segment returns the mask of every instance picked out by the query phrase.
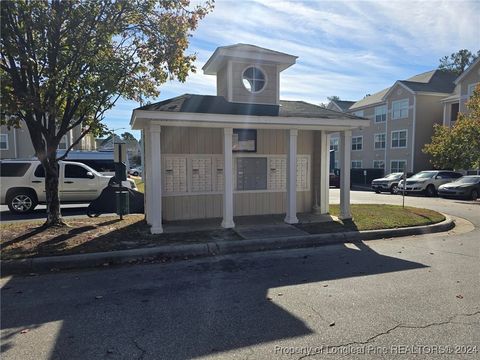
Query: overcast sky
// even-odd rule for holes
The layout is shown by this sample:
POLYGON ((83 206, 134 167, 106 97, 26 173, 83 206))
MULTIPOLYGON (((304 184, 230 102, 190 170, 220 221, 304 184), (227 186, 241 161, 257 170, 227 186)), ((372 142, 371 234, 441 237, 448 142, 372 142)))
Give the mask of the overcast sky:
MULTIPOLYGON (((281 73, 280 99, 302 100, 317 104, 327 101, 327 96, 336 95, 345 100, 357 100, 391 85, 396 81, 436 68, 441 57, 463 48, 476 52, 480 47, 480 1, 451 0, 447 1, 391 1, 387 0, 367 1, 319 1, 217 0, 215 8, 202 22, 191 38, 188 52, 197 54, 197 73, 191 75, 185 83, 171 82, 162 85, 160 98, 151 101, 159 101, 186 93, 216 95, 215 77, 204 75, 201 69, 216 47, 240 43, 248 43, 298 56, 297 64, 281 73)), ((127 101, 119 101, 115 107, 106 114, 105 122, 111 128, 128 128, 117 132, 128 131, 131 113, 139 104, 127 101)), ((138 137, 140 133, 131 131, 138 137)))

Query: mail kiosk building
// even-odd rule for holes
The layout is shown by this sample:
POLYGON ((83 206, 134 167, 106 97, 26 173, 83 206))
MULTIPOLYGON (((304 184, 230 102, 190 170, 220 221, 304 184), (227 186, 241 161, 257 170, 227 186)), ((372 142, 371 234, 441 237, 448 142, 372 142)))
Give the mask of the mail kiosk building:
POLYGON ((217 96, 187 94, 134 109, 131 120, 131 128, 141 130, 144 143, 146 218, 153 234, 163 232, 162 221, 209 218, 222 218, 221 226, 228 228, 235 227, 234 216, 269 214, 285 214, 285 223, 298 223, 297 213, 311 212, 328 213, 329 163, 329 133, 340 133, 342 154, 341 159, 341 202, 341 217, 350 218, 349 188, 351 129, 368 126, 369 121, 355 116, 330 110, 301 101, 283 101, 279 99, 281 72, 295 64, 297 57, 283 53, 247 44, 218 47, 203 67, 204 74, 216 76, 217 96))

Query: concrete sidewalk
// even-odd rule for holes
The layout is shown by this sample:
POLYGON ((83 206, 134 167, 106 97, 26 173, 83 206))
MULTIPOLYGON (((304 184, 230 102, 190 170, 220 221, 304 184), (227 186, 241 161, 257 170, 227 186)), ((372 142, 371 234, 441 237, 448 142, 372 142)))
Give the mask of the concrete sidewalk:
POLYGON ((455 224, 451 217, 446 216, 444 221, 436 224, 421 226, 393 229, 343 232, 310 235, 294 226, 283 224, 269 224, 261 226, 247 225, 240 225, 235 229, 246 240, 222 240, 203 243, 172 245, 106 252, 72 255, 31 258, 19 260, 4 260, 1 265, 2 275, 7 275, 15 273, 28 273, 80 268, 87 268, 100 266, 153 261, 178 260, 191 258, 260 251, 320 246, 341 243, 380 239, 386 238, 426 234, 447 231, 453 228, 455 224))

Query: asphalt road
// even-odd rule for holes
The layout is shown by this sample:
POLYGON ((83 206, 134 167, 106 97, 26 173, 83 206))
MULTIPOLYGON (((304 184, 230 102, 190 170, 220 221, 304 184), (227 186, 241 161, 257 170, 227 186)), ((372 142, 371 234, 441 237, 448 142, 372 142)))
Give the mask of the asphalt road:
MULTIPOLYGON (((424 359, 428 358, 475 359, 480 357, 480 260, 480 203, 413 197, 407 197, 407 205, 428 207, 470 220, 477 228, 465 222, 448 234, 437 234, 304 249, 247 254, 169 263, 160 263, 22 277, 15 276, 2 279, 2 343, 3 359, 298 359, 338 359, 349 353, 354 359, 424 359)), ((400 203, 402 197, 353 191, 352 202, 400 203)), ((332 202, 338 199, 338 190, 332 190, 332 202)))

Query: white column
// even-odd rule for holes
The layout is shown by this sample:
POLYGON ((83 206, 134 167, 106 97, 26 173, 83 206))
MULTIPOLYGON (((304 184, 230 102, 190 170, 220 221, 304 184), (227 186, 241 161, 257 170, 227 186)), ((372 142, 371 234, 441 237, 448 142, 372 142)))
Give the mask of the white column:
POLYGON ((233 161, 232 144, 233 128, 224 128, 223 153, 224 151, 224 181, 223 204, 223 220, 221 226, 225 228, 233 228, 235 225, 233 219, 233 161))
POLYGON ((340 219, 352 219, 350 208, 350 178, 351 156, 351 130, 347 130, 340 133, 340 201, 340 219))
POLYGON ((298 219, 296 215, 297 209, 296 211, 297 179, 297 144, 298 130, 294 129, 288 130, 287 141, 288 146, 287 155, 287 203, 286 216, 284 221, 287 223, 292 224, 298 223, 298 219))
POLYGON ((143 175, 145 186, 145 194, 149 194, 144 197, 145 214, 145 218, 148 225, 152 225, 152 218, 153 214, 152 203, 152 199, 149 195, 152 188, 152 162, 152 158, 150 149, 151 145, 151 141, 150 132, 148 128, 142 131, 143 135, 144 147, 145 152, 144 153, 143 171, 143 175))
POLYGON ((162 188, 161 177, 162 173, 161 168, 161 144, 160 140, 161 132, 161 127, 157 125, 152 125, 150 128, 150 132, 149 136, 150 140, 150 161, 149 165, 151 166, 151 177, 149 182, 150 188, 150 195, 147 191, 146 194, 147 198, 150 197, 149 211, 152 213, 148 216, 151 223, 151 228, 150 230, 152 234, 159 234, 163 232, 162 221, 162 188))
POLYGON ((329 213, 329 195, 330 161, 330 135, 326 131, 322 130, 321 133, 321 153, 320 186, 320 213, 325 214, 329 213))

